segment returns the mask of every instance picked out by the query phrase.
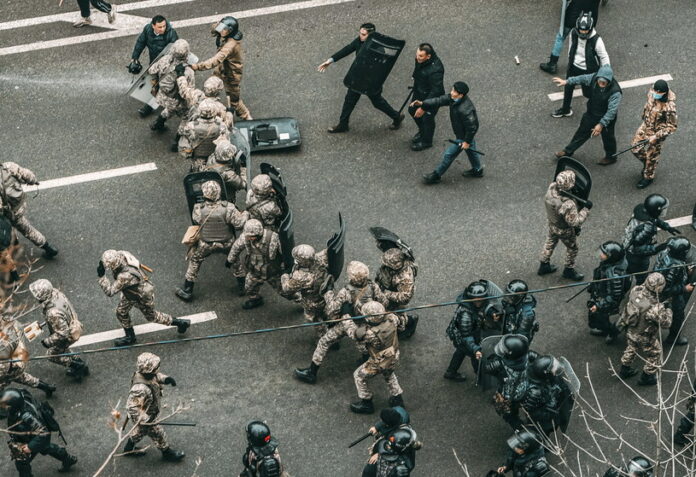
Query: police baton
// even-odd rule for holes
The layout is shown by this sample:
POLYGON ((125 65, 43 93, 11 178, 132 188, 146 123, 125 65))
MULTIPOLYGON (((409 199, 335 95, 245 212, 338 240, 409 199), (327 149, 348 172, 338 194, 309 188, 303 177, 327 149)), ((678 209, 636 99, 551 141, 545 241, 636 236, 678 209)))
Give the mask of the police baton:
POLYGON ((644 140, 640 141, 628 148, 619 152, 615 153, 609 157, 614 158, 624 153, 632 150, 636 148, 637 147, 642 146, 649 142, 649 138, 644 140))
MULTIPOLYGON (((461 145, 463 141, 462 140, 458 140, 448 139, 447 141, 453 144, 461 145)), ((466 150, 469 150, 480 155, 485 156, 485 153, 481 152, 470 147, 466 150)))
POLYGON ((407 96, 401 107, 398 111, 399 115, 400 115, 406 106, 409 102, 413 94, 413 86, 409 86, 408 89, 409 91, 407 96))
POLYGON ((179 426, 190 427, 194 427, 198 424, 194 423, 193 423, 173 422, 161 422, 157 425, 168 426, 179 426))
POLYGON ((559 191, 560 194, 570 198, 576 201, 581 205, 584 207, 587 207, 587 205, 590 201, 587 200, 579 197, 567 191, 559 191))
POLYGON ((370 432, 368 432, 356 440, 351 443, 348 447, 348 448, 352 448, 353 447, 359 443, 366 439, 372 435, 370 432))
POLYGON ((587 290, 590 286, 591 285, 588 285, 583 288, 577 293, 568 299, 567 298, 566 303, 568 303, 574 299, 587 290))

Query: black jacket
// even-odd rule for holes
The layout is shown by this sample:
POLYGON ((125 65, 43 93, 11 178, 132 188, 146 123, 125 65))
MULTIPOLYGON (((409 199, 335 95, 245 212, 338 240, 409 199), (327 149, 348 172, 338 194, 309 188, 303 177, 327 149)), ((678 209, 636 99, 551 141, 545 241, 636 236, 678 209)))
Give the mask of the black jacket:
POLYGON ((454 133, 457 139, 470 143, 473 141, 479 127, 479 123, 475 107, 468 95, 456 102, 451 98, 448 93, 438 97, 428 99, 424 101, 422 107, 426 110, 432 110, 441 106, 449 105, 450 109, 450 117, 454 133))
POLYGON ((618 312, 620 304, 626 291, 630 285, 630 278, 614 278, 625 275, 627 266, 627 261, 623 259, 617 263, 610 264, 602 261, 599 266, 593 271, 593 280, 604 280, 591 283, 588 289, 592 300, 600 312, 604 312, 613 314, 618 312))
POLYGON ((132 60, 138 60, 143 50, 147 47, 149 52, 150 64, 156 58, 169 43, 172 43, 178 40, 178 34, 168 21, 166 21, 166 31, 161 35, 155 35, 152 24, 148 23, 143 29, 143 30, 137 39, 132 55, 132 60))
POLYGON ((356 37, 353 41, 337 52, 330 57, 336 62, 340 60, 354 52, 357 54, 364 43, 360 41, 359 37, 356 37))
POLYGON ((444 67, 441 61, 437 55, 433 53, 430 59, 422 63, 415 62, 414 70, 412 75, 414 82, 414 91, 413 100, 423 100, 437 97, 445 94, 444 83, 443 85, 444 75, 444 67))
POLYGON ((565 22, 564 26, 567 28, 573 28, 576 26, 576 22, 582 12, 591 12, 594 20, 594 27, 596 27, 598 23, 598 16, 600 0, 572 0, 566 11, 565 22))

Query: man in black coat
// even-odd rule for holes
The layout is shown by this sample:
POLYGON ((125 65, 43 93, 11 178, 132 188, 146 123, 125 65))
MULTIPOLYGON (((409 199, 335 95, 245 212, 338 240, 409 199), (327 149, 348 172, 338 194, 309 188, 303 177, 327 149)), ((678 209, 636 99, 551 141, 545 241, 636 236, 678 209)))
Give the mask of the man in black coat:
POLYGON ((468 95, 469 89, 468 85, 462 81, 458 81, 454 85, 450 93, 435 98, 431 98, 423 101, 414 101, 411 105, 423 108, 426 112, 442 106, 448 105, 450 110, 450 121, 457 140, 448 147, 443 154, 441 162, 433 172, 424 176, 422 181, 426 184, 435 184, 440 182, 442 176, 461 152, 465 150, 472 168, 463 173, 464 176, 475 177, 483 177, 483 166, 479 155, 476 151, 476 143, 474 137, 478 130, 479 124, 476 110, 468 95))
MULTIPOLYGON (((178 33, 164 17, 160 15, 156 15, 152 19, 151 23, 146 25, 137 39, 131 57, 131 61, 128 67, 129 72, 133 74, 139 74, 142 69, 139 59, 144 49, 147 47, 149 55, 149 63, 152 64, 157 57, 164 49, 168 44, 175 42, 178 38, 178 33)), ((138 111, 142 117, 149 115, 153 110, 149 105, 145 104, 138 111)))
MULTIPOLYGON (((323 72, 333 63, 355 52, 357 56, 360 49, 368 38, 376 29, 375 25, 371 23, 363 23, 360 28, 358 37, 346 46, 334 54, 327 60, 318 66, 318 71, 323 72)), ((328 129, 328 133, 342 133, 349 131, 349 124, 350 116, 360 98, 361 94, 348 88, 344 101, 339 121, 337 125, 328 129)), ((375 108, 383 112, 393 120, 390 129, 395 130, 399 128, 405 116, 394 110, 382 96, 381 92, 368 97, 375 108)))
MULTIPOLYGON (((417 49, 413 74, 413 100, 420 101, 435 98, 446 94, 443 83, 444 75, 444 66, 432 47, 429 43, 421 43, 417 49)), ((418 132, 412 140, 411 150, 420 151, 432 147, 432 142, 435 129, 435 116, 439 108, 434 108, 429 111, 411 104, 409 108, 409 113, 413 118, 418 128, 418 132)))

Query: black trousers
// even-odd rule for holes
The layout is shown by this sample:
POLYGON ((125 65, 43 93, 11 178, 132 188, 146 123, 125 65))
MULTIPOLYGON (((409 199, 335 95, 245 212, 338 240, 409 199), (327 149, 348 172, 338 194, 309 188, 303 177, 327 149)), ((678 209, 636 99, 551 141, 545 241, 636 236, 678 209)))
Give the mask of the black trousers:
MULTIPOLYGON (((69 455, 66 449, 55 444, 50 443, 43 449, 39 453, 43 455, 48 455, 62 462, 67 459, 69 455)), ((15 466, 19 473, 19 477, 32 477, 31 461, 36 457, 36 453, 33 453, 22 461, 15 461, 15 466)))
POLYGON ((680 333, 680 329, 682 329, 682 324, 685 318, 685 309, 687 304, 684 293, 672 298, 671 304, 672 314, 672 322, 670 327, 669 336, 672 337, 677 337, 680 333))
MULTIPOLYGON (((563 150, 570 156, 585 143, 591 136, 591 131, 599 122, 601 118, 587 113, 583 114, 580 124, 571 141, 563 150)), ((617 152, 617 146, 614 128, 615 130, 616 119, 607 126, 603 128, 601 135, 606 156, 610 156, 617 152)))
POLYGON ((647 272, 649 268, 650 264, 650 256, 638 256, 627 253, 626 257, 628 264, 626 271, 627 274, 638 273, 641 274, 635 276, 636 281, 636 285, 641 285, 645 280, 648 274, 649 273, 640 273, 642 272, 647 272))
MULTIPOLYGON (((456 373, 460 367, 467 355, 466 350, 462 347, 456 347, 453 355, 447 369, 447 372, 452 373, 456 373)), ((476 359, 475 356, 470 356, 471 363, 473 369, 476 374, 478 373, 479 360, 476 359)))
POLYGON ((419 142, 427 144, 432 144, 435 128, 435 117, 437 113, 437 110, 431 111, 426 111, 424 115, 417 119, 414 115, 418 107, 413 107, 409 106, 408 111, 418 128, 418 132, 421 138, 419 142))
MULTIPOLYGON (((575 85, 566 84, 564 87, 564 94, 562 108, 565 111, 569 110, 571 105, 575 85)), ((569 64, 566 78, 583 75, 588 73, 588 71, 583 69, 579 68, 572 64, 569 64)), ((585 97, 589 97, 590 88, 583 85, 582 88, 583 94, 585 97)))
MULTIPOLYGON (((348 88, 344 101, 340 117, 340 124, 349 124, 350 116, 362 95, 361 94, 348 88)), ((381 93, 368 97, 374 107, 388 115, 393 120, 398 119, 399 115, 397 111, 392 108, 389 104, 382 96, 381 93)))
POLYGON ((588 327, 602 330, 606 335, 610 335, 614 336, 619 334, 619 332, 615 325, 611 323, 610 317, 612 313, 603 311, 598 311, 594 313, 588 311, 588 327))
POLYGON ((96 9, 105 13, 110 13, 112 8, 111 5, 103 0, 77 0, 81 12, 81 16, 86 18, 90 16, 90 3, 96 9))

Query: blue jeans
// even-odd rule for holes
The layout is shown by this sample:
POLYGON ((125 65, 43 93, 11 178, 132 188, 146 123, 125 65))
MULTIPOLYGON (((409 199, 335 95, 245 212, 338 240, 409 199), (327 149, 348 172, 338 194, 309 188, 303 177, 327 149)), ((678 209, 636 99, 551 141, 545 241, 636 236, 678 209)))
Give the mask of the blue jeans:
MULTIPOLYGON (((443 154, 442 159, 440 163, 435 170, 435 173, 442 177, 452 163, 458 156, 463 151, 460 146, 461 142, 457 144, 453 144, 449 145, 443 154)), ((475 139, 470 144, 470 149, 465 150, 468 158, 473 169, 478 170, 482 168, 482 165, 479 154, 472 151, 471 149, 477 149, 475 139)))
POLYGON ((572 28, 564 27, 562 36, 559 29, 557 33, 554 45, 552 49, 551 55, 556 57, 560 57, 561 51, 565 40, 569 34, 572 28))

